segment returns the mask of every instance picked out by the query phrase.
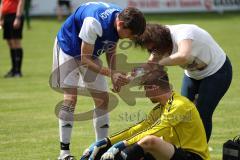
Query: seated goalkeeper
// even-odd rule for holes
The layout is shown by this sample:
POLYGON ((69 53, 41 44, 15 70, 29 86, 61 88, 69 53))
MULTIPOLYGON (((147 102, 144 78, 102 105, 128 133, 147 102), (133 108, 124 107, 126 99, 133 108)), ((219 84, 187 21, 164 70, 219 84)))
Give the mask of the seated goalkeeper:
POLYGON ((168 79, 167 73, 158 69, 147 73, 142 78, 142 84, 146 92, 146 95, 152 102, 157 104, 151 111, 146 119, 139 123, 119 133, 92 144, 89 148, 85 150, 84 154, 80 160, 88 159, 91 160, 97 159, 106 160, 171 160, 209 160, 210 158, 205 132, 201 118, 194 104, 186 98, 172 91, 168 79))

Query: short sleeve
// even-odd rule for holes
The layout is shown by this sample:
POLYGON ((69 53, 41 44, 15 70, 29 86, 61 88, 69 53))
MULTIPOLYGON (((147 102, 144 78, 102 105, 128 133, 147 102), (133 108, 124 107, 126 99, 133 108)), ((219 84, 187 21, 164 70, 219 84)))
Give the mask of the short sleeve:
POLYGON ((101 37, 102 35, 102 28, 101 24, 94 18, 92 17, 88 17, 86 18, 85 18, 81 29, 79 34, 79 38, 80 38, 84 41, 90 44, 95 44, 95 42, 98 36, 101 37))
POLYGON ((184 28, 186 29, 183 29, 176 35, 176 39, 177 43, 182 42, 180 41, 185 40, 189 39, 194 40, 194 37, 193 30, 192 30, 188 28, 184 28))

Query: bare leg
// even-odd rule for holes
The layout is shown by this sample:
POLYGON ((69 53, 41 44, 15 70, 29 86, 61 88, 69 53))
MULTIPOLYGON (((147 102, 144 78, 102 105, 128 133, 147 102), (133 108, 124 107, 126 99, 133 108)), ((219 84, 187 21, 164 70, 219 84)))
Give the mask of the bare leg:
POLYGON ((175 150, 173 145, 169 143, 158 137, 150 135, 151 136, 148 136, 139 141, 138 144, 139 145, 142 147, 145 152, 149 152, 150 153, 158 160, 170 160, 171 158, 174 154, 175 150))
POLYGON ((21 39, 8 39, 7 42, 10 49, 15 49, 22 48, 21 43, 21 39))

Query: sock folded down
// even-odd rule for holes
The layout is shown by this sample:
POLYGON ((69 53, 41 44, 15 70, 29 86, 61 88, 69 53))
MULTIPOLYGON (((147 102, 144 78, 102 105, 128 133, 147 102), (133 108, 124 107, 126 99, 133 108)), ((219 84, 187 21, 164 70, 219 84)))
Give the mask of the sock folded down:
POLYGON ((74 109, 68 107, 63 105, 60 110, 59 113, 59 128, 60 142, 61 150, 69 150, 69 148, 71 137, 72 130, 73 126, 74 114, 74 109))

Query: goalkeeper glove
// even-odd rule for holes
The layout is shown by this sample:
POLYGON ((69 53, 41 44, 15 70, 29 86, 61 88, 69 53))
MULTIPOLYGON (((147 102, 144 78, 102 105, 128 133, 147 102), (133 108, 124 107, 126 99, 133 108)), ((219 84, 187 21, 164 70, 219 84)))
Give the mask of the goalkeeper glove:
POLYGON ((94 160, 99 152, 101 151, 99 150, 108 149, 111 145, 111 143, 109 139, 107 138, 105 138, 101 140, 94 143, 88 148, 84 151, 83 156, 79 159, 81 160, 85 160, 89 159, 90 160, 94 160))
POLYGON ((101 160, 114 160, 115 156, 127 147, 125 145, 122 140, 121 142, 119 142, 115 144, 110 148, 109 148, 107 152, 102 155, 101 160))

